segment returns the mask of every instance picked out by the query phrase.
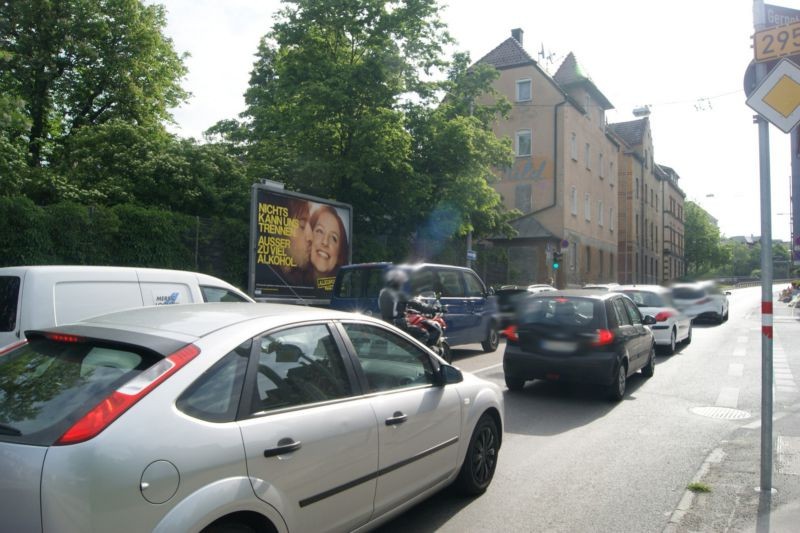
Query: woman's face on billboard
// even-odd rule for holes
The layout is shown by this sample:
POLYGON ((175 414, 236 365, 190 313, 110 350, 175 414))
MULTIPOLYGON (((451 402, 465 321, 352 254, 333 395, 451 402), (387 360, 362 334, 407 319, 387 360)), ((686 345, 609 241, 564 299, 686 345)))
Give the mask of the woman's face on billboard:
POLYGON ((325 273, 333 271, 337 267, 341 244, 340 228, 336 216, 328 212, 322 212, 318 218, 315 225, 312 229, 311 253, 310 260, 316 272, 325 273))

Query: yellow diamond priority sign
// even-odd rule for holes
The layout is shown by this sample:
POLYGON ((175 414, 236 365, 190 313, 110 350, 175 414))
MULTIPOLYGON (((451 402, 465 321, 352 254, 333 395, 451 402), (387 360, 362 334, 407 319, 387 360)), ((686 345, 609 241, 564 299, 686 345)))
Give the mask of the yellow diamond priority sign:
POLYGON ((768 75, 746 101, 747 105, 785 133, 789 133, 800 121, 800 67, 788 59, 782 59, 768 75))

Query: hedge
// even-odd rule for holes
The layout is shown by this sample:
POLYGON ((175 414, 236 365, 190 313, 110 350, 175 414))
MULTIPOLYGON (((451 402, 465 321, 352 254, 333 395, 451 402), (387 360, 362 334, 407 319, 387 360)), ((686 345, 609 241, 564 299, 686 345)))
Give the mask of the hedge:
POLYGON ((110 207, 95 207, 69 202, 38 206, 25 197, 0 197, 0 266, 31 265, 37 264, 108 265, 166 268, 204 272, 224 279, 245 289, 247 278, 249 229, 247 221, 223 218, 208 219, 127 204, 110 207))

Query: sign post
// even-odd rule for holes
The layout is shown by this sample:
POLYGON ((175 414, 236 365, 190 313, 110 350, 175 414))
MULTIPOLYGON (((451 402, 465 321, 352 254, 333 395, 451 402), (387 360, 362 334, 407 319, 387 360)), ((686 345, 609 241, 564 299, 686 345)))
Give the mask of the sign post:
MULTIPOLYGON (((761 442, 760 483, 759 490, 763 493, 771 494, 772 488, 773 447, 772 443, 773 423, 773 316, 772 281, 773 275, 772 254, 770 172, 769 147, 769 132, 767 120, 761 115, 756 115, 759 135, 760 196, 761 206, 761 252, 762 324, 761 342, 762 352, 761 442)), ((758 32, 766 28, 766 13, 763 0, 753 0, 754 29, 758 32)), ((756 84, 760 88, 767 75, 767 65, 759 61, 756 65, 756 84)))

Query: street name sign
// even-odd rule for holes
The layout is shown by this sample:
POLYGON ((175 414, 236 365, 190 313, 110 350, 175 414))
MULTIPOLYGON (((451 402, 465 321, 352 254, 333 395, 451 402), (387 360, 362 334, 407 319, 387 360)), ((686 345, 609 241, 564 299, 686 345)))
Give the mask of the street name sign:
POLYGON ((756 111, 763 117, 782 131, 788 134, 800 121, 800 68, 790 60, 784 58, 767 76, 746 101, 747 105, 756 111))

